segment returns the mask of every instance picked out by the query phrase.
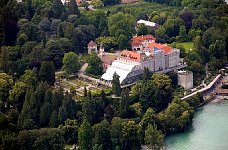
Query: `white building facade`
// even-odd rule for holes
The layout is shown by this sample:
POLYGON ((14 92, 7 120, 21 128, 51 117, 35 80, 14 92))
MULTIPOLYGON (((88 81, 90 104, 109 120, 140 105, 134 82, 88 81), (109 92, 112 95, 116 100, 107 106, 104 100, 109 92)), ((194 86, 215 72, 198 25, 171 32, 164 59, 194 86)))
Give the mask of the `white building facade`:
POLYGON ((120 77, 120 82, 122 85, 130 83, 135 81, 140 78, 140 76, 143 72, 143 68, 147 68, 152 72, 154 72, 172 68, 180 65, 180 50, 168 46, 164 44, 155 43, 152 38, 147 37, 146 40, 142 38, 139 38, 135 41, 133 37, 132 44, 132 48, 134 48, 138 44, 138 47, 141 50, 136 50, 132 51, 124 50, 120 53, 116 60, 113 62, 111 66, 107 68, 106 72, 103 74, 101 78, 109 82, 111 82, 114 72, 116 72, 120 77), (141 45, 137 43, 140 41, 138 39, 143 39, 141 45))

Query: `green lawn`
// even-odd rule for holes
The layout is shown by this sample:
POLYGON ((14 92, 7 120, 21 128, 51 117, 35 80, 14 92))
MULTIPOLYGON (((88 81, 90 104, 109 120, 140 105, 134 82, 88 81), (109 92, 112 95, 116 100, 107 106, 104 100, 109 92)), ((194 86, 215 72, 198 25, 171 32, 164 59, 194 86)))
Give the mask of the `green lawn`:
POLYGON ((189 50, 193 48, 193 42, 182 42, 180 43, 176 43, 176 47, 181 46, 183 46, 186 51, 187 52, 191 51, 189 50))

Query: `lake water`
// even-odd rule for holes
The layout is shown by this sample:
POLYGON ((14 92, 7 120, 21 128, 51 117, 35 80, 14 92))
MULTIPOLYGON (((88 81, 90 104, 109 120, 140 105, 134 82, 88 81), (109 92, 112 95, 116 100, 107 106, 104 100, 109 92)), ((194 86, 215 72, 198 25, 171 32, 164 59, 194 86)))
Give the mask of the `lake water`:
POLYGON ((167 150, 228 150, 228 101, 220 101, 222 102, 215 103, 211 103, 204 106, 197 111, 193 119, 193 123, 189 130, 183 133, 177 134, 176 134, 169 136, 165 139, 165 143, 167 148, 167 150))

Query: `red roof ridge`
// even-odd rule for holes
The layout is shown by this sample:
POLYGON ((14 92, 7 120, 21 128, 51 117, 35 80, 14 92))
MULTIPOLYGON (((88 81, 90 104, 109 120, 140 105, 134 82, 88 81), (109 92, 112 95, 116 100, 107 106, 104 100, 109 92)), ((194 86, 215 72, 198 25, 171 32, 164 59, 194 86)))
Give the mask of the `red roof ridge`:
POLYGON ((91 40, 88 44, 88 46, 93 47, 91 46, 96 46, 97 45, 96 42, 95 42, 91 40))

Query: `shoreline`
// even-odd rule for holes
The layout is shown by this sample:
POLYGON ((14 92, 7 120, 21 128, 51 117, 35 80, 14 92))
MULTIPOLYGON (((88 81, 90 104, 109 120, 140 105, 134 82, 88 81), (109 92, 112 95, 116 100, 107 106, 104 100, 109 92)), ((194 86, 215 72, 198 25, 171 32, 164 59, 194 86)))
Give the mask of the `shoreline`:
POLYGON ((219 103, 220 102, 228 100, 228 96, 221 96, 217 95, 214 99, 209 102, 209 104, 219 103))

